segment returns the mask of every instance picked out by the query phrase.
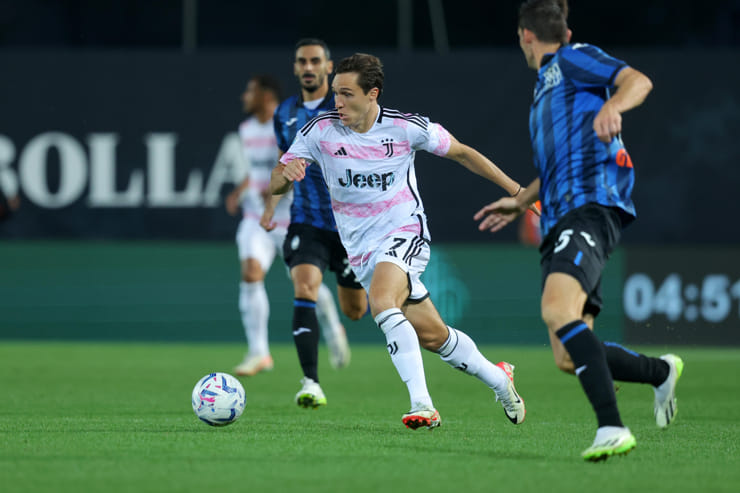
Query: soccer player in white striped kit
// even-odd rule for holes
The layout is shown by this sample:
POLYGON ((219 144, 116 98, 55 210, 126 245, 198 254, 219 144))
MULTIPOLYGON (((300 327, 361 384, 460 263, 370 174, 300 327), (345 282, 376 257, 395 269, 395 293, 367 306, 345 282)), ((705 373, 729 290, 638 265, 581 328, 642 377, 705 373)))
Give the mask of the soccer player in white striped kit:
MULTIPOLYGON (((241 267, 239 306, 248 346, 248 351, 243 361, 233 369, 238 376, 252 376, 262 371, 270 370, 275 366, 269 350, 268 335, 269 303, 264 283, 265 276, 272 264, 276 254, 282 255, 282 249, 290 219, 290 205, 293 194, 286 194, 276 207, 273 219, 276 228, 268 232, 260 226, 266 198, 270 196, 269 189, 271 171, 278 159, 278 149, 273 123, 273 115, 280 101, 280 86, 276 79, 268 75, 256 75, 250 79, 242 96, 244 110, 251 115, 239 125, 239 133, 245 157, 249 167, 248 175, 226 198, 227 211, 234 216, 238 213, 240 203, 243 215, 237 230, 236 239, 241 267)), ((333 297, 328 287, 321 285, 316 307, 324 336, 331 351, 330 361, 335 368, 345 366, 348 360, 346 354, 349 350, 345 330, 341 323, 333 297)))
POLYGON ((368 54, 356 54, 338 63, 332 86, 336 101, 336 110, 315 118, 304 126, 272 174, 271 191, 276 194, 286 191, 292 181, 304 179, 307 165, 320 166, 328 187, 340 236, 358 280, 368 292, 371 311, 376 322, 385 335, 390 356, 409 393, 411 408, 401 420, 410 429, 439 427, 440 419, 427 388, 420 346, 437 353, 450 365, 478 378, 494 391, 510 421, 519 425, 525 418, 525 407, 513 384, 513 366, 506 362, 493 364, 482 355, 471 338, 461 331, 447 326, 438 314, 420 277, 430 258, 430 237, 415 175, 414 164, 415 151, 423 150, 455 160, 472 171, 496 183, 511 194, 517 194, 522 188, 479 152, 460 143, 441 126, 423 117, 381 107, 377 102, 383 87, 384 76, 380 59, 368 54))

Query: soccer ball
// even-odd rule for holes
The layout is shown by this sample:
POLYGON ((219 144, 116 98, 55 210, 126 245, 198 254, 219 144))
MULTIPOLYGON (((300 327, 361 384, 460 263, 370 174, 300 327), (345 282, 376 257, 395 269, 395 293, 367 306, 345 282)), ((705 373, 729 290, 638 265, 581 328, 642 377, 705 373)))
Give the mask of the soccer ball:
POLYGON ((212 426, 224 426, 232 423, 240 417, 245 407, 246 401, 245 392, 240 382, 230 374, 215 372, 202 377, 195 386, 192 393, 192 406, 197 418, 212 426))

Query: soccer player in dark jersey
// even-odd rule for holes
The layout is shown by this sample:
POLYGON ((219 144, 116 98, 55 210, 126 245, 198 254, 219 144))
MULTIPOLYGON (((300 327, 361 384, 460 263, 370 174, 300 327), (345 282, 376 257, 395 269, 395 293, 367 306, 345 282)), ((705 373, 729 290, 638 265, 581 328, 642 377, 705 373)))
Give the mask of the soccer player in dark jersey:
POLYGON ((622 423, 617 406, 613 380, 649 383, 654 386, 656 424, 664 429, 676 414, 675 386, 684 366, 681 358, 671 354, 650 358, 613 343, 603 343, 592 333, 594 320, 601 308, 600 278, 605 263, 620 237, 622 228, 635 219, 635 209, 630 197, 634 181, 633 164, 621 139, 622 113, 641 104, 652 89, 652 83, 645 75, 594 46, 586 44, 569 44, 571 33, 567 25, 567 2, 563 0, 526 0, 520 8, 518 30, 520 45, 530 68, 539 71, 530 113, 530 134, 538 176, 521 194, 499 200, 482 208, 473 218, 481 221, 479 229, 497 231, 523 213, 539 196, 542 208, 541 225, 543 241, 540 247, 543 285, 541 315, 548 328, 556 364, 564 371, 576 374, 597 416, 598 427, 594 443, 582 453, 584 459, 594 461, 629 452, 636 444, 634 436, 622 423))
MULTIPOLYGON (((314 167, 303 181, 295 184, 291 213, 291 219, 284 245, 284 259, 289 267, 294 288, 293 336, 304 377, 301 381, 302 387, 296 396, 297 405, 306 408, 315 408, 326 404, 327 400, 319 384, 318 367, 319 323, 316 310, 316 304, 324 272, 327 268, 337 275, 337 292, 341 309, 351 320, 359 320, 367 311, 367 299, 365 291, 355 278, 338 235, 327 187, 320 169, 314 167)), ((333 69, 328 46, 323 40, 308 38, 297 41, 295 55, 294 72, 301 86, 301 92, 283 101, 275 112, 274 125, 281 156, 288 150, 300 128, 317 115, 334 109, 334 98, 329 89, 329 76, 333 69)), ((267 204, 261 223, 268 231, 275 226, 271 217, 280 196, 274 196, 273 201, 267 204)))

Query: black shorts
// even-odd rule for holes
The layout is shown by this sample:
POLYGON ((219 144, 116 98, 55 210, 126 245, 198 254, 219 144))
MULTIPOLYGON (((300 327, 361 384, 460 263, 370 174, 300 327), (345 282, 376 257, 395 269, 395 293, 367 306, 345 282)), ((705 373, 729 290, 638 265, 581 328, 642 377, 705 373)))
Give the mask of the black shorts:
POLYGON ((568 274, 578 280, 587 296, 584 312, 597 316, 603 305, 601 293, 601 275, 606 262, 621 236, 622 223, 616 209, 596 204, 587 204, 571 211, 561 218, 549 232, 540 246, 542 279, 543 290, 547 275, 556 272, 568 274))
POLYGON ((289 225, 283 247, 284 259, 289 268, 302 264, 312 264, 319 268, 322 273, 328 268, 336 274, 337 282, 340 286, 355 289, 362 289, 361 284, 357 281, 348 261, 347 254, 341 242, 337 232, 330 231, 305 224, 295 223, 289 225))

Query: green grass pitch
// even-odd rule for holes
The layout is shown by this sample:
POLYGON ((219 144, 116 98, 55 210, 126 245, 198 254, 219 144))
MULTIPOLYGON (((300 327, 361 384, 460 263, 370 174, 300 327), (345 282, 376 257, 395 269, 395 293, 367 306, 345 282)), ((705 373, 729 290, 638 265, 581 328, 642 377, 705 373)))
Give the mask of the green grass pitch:
MULTIPOLYGON (((431 353, 424 354, 430 391, 443 420, 437 430, 405 430, 399 418, 408 410, 408 398, 383 345, 354 345, 351 367, 338 371, 330 369, 322 346, 321 382, 328 398, 328 407, 309 411, 298 408, 292 399, 299 386, 300 371, 292 344, 272 346, 276 369, 242 381, 248 398, 244 415, 230 427, 212 428, 197 420, 190 407, 190 393, 197 379, 211 371, 229 371, 242 355, 244 345, 4 342, 0 346, 3 390, 0 400, 0 491, 10 492, 315 492, 575 492, 740 492, 740 384, 740 350, 672 348, 687 364, 678 388, 679 414, 668 430, 658 430, 652 416, 652 387, 624 383, 617 394, 623 419, 637 437, 637 447, 630 455, 595 464, 583 462, 579 454, 594 439, 595 419, 576 379, 555 370, 548 347, 482 347, 483 352, 495 362, 504 359, 516 364, 516 385, 528 408, 526 421, 517 427, 509 423, 491 391, 475 379, 450 368, 431 353)), ((646 348, 650 355, 665 351, 646 348)))

